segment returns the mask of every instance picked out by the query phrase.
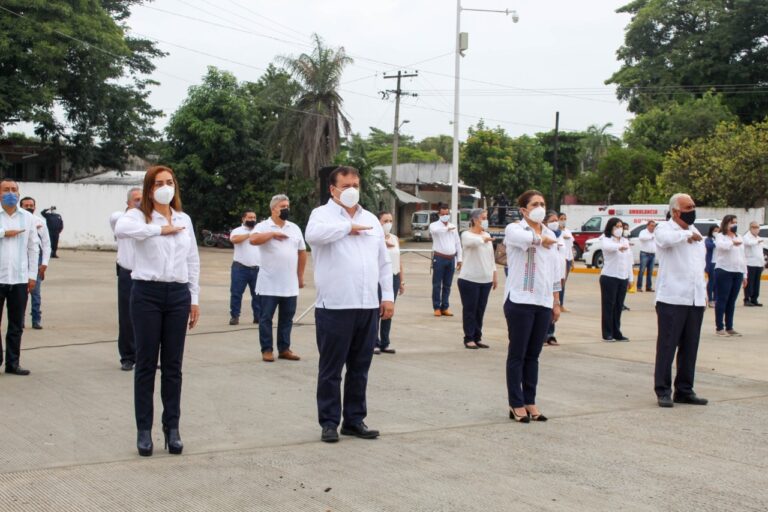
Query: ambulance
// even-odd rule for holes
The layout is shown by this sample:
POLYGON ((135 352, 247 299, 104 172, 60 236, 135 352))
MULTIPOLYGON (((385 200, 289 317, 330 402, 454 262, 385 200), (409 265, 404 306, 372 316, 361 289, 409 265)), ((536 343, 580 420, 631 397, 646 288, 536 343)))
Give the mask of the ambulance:
POLYGON ((630 230, 642 224, 646 224, 649 220, 664 221, 668 210, 668 205, 639 204, 635 205, 620 204, 600 207, 595 215, 590 218, 582 225, 580 230, 573 232, 574 240, 574 258, 582 259, 588 240, 599 237, 603 233, 607 221, 613 217, 617 217, 630 226, 630 230))

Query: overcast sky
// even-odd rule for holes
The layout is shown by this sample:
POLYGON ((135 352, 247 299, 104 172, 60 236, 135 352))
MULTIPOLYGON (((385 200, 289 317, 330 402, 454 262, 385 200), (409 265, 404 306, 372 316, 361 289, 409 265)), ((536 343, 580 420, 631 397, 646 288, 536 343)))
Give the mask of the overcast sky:
MULTIPOLYGON (((370 125, 392 132, 394 119, 394 100, 382 100, 378 91, 395 88, 395 80, 383 80, 382 73, 419 70, 419 77, 403 81, 403 89, 420 94, 417 98, 403 98, 400 118, 410 120, 401 131, 420 139, 432 135, 452 133, 453 86, 456 1, 450 0, 157 0, 134 8, 129 24, 135 34, 162 41, 158 45, 170 55, 157 61, 156 79, 162 83, 153 92, 150 101, 167 115, 157 123, 162 128, 185 97, 188 86, 199 82, 209 64, 233 72, 238 79, 256 81, 276 55, 294 56, 310 49, 310 34, 317 32, 331 46, 343 46, 356 61, 344 72, 341 93, 353 130, 367 135, 370 125)), ((614 54, 623 41, 623 33, 629 18, 614 11, 629 0, 463 0, 463 8, 514 9, 520 14, 517 25, 506 15, 464 11, 461 17, 462 31, 469 32, 469 49, 461 62, 461 139, 465 137, 467 127, 484 117, 487 125, 504 127, 511 135, 529 134, 554 128, 555 112, 559 110, 561 130, 581 130, 592 124, 613 123, 612 133, 621 134, 630 116, 624 105, 616 100, 613 88, 602 84, 620 66, 614 54)))

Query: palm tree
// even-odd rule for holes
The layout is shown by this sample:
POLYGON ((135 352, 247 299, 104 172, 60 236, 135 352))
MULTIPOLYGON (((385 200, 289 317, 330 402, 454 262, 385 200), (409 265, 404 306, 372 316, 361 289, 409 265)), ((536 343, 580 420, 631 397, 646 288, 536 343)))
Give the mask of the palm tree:
POLYGON ((583 170, 596 171, 598 163, 605 155, 610 147, 621 144, 619 138, 607 132, 606 131, 614 125, 611 123, 607 123, 601 127, 594 125, 589 126, 586 131, 586 136, 582 139, 581 148, 581 165, 583 170))
POLYGON ((282 145, 282 154, 283 160, 295 165, 299 165, 304 177, 316 180, 320 166, 330 165, 340 148, 341 140, 340 126, 346 136, 352 129, 342 110, 343 101, 338 91, 341 76, 346 65, 353 61, 347 56, 343 47, 335 49, 327 47, 318 35, 313 34, 314 49, 309 53, 303 53, 296 58, 282 56, 277 58, 299 84, 300 89, 291 108, 286 111, 278 128, 282 145))

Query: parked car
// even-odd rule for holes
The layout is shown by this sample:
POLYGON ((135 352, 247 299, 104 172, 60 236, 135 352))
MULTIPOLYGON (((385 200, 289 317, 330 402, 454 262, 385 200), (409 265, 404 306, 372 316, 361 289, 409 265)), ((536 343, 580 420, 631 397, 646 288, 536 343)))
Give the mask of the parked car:
MULTIPOLYGON (((582 256, 588 268, 602 268, 604 259, 601 247, 601 238, 594 238, 586 241, 586 249, 582 256)), ((640 246, 639 242, 637 238, 642 230, 646 228, 647 223, 643 223, 630 231, 629 239, 630 245, 633 255, 634 264, 639 264, 640 246)), ((710 227, 720 225, 719 221, 712 219, 699 219, 693 224, 703 236, 706 236, 710 227)), ((655 263, 658 264, 658 258, 655 263)))
POLYGON ((411 221, 412 237, 414 241, 431 241, 431 235, 429 231, 429 224, 438 220, 438 212, 435 210, 421 210, 413 213, 411 221))

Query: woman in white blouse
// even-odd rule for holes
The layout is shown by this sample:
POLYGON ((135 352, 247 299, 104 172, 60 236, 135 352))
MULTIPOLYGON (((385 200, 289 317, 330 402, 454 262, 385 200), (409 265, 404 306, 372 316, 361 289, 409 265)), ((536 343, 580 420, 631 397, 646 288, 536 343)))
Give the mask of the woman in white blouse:
POLYGON ((131 238, 135 240, 135 260, 131 275, 133 283, 130 307, 136 346, 136 364, 134 372, 134 394, 138 453, 142 456, 152 456, 153 446, 151 431, 153 420, 153 399, 155 376, 159 355, 161 372, 162 422, 166 448, 173 454, 181 454, 183 446, 179 433, 180 402, 182 378, 182 362, 187 326, 193 329, 199 318, 199 256, 191 218, 181 211, 181 200, 175 175, 169 167, 156 166, 148 169, 144 179, 141 208, 130 209, 118 220, 115 230, 117 238, 131 238))
POLYGON ((618 341, 625 342, 630 340, 621 333, 621 315, 629 283, 633 277, 632 272, 633 258, 628 239, 623 236, 625 226, 619 218, 613 217, 607 221, 604 233, 601 237, 601 244, 604 260, 600 278, 601 300, 601 313, 602 336, 603 341, 610 342, 618 341))
MULTIPOLYGON (((383 211, 378 215, 385 237, 385 242, 392 266, 394 299, 396 300, 398 295, 402 295, 405 290, 404 274, 400 255, 399 240, 397 236, 391 232, 393 224, 393 217, 391 213, 383 211)), ((390 337, 392 318, 380 321, 379 334, 376 346, 374 350, 374 354, 395 354, 396 350, 390 347, 390 337)))
POLYGON ((725 215, 721 223, 720 231, 715 238, 715 246, 714 255, 716 295, 717 299, 715 309, 716 334, 722 336, 741 336, 741 334, 734 330, 734 321, 735 305, 740 289, 746 285, 747 268, 745 252, 742 237, 738 235, 738 218, 734 215, 725 215))
POLYGON ((506 248, 509 269, 505 287, 504 311, 507 323, 509 341, 506 373, 510 419, 520 423, 548 420, 538 409, 535 401, 538 381, 538 361, 549 325, 560 317, 559 293, 561 288, 561 266, 555 234, 543 224, 546 213, 543 194, 533 189, 522 194, 517 201, 523 220, 506 226, 504 243, 506 248))
POLYGON ((457 282, 461 299, 464 336, 464 346, 468 349, 489 348, 488 344, 482 343, 482 330, 484 314, 490 292, 497 287, 497 276, 492 239, 489 233, 484 230, 488 227, 487 211, 479 208, 471 210, 469 222, 471 227, 461 234, 461 238, 463 254, 463 262, 457 282))

